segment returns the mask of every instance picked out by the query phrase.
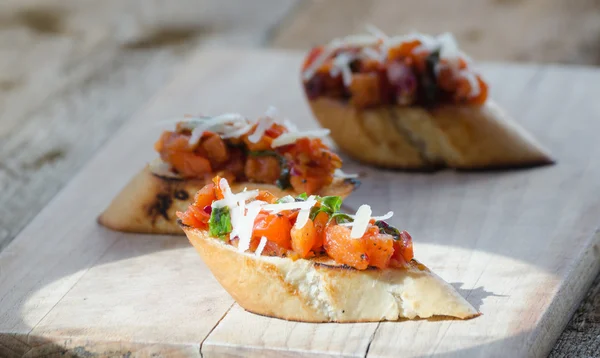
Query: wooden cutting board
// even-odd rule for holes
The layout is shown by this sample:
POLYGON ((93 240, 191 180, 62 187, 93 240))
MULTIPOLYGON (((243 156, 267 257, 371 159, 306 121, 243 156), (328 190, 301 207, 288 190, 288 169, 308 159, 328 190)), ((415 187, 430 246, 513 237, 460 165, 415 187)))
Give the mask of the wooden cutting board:
POLYGON ((181 72, 177 79, 134 116, 106 146, 0 255, 0 357, 72 354, 83 356, 323 356, 338 355, 363 357, 438 356, 545 356, 600 268, 600 160, 600 101, 600 71, 581 68, 487 64, 480 67, 492 85, 492 96, 553 152, 558 165, 529 170, 499 172, 414 174, 375 170, 346 159, 345 171, 364 173, 363 185, 347 202, 355 208, 365 201, 373 205, 375 214, 394 210, 393 224, 410 231, 415 239, 415 256, 452 284, 484 315, 469 321, 433 320, 356 324, 309 324, 284 321, 250 314, 241 309, 218 284, 184 237, 120 234, 96 225, 96 217, 132 176, 154 157, 152 144, 165 126, 156 122, 186 113, 216 113, 236 111, 255 117, 272 104, 302 128, 316 127, 301 93, 298 77, 301 53, 226 51, 198 53, 181 72))

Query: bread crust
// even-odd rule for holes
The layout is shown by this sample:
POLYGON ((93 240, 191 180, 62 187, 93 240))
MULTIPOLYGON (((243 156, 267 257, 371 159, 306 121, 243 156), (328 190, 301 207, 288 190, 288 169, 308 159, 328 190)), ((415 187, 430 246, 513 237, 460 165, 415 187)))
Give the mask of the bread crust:
POLYGON ((188 238, 218 281, 240 306, 251 312, 266 316, 302 322, 350 322, 393 321, 405 318, 411 319, 444 316, 466 319, 481 315, 448 284, 423 265, 413 259, 406 269, 391 268, 383 270, 372 268, 362 271, 327 260, 311 260, 299 259, 294 261, 288 258, 256 255, 252 253, 241 253, 234 247, 219 239, 211 238, 206 231, 182 226, 188 238))
MULTIPOLYGON (((185 211, 193 199, 196 192, 206 185, 209 181, 194 179, 183 179, 161 176, 154 174, 148 165, 134 177, 113 200, 108 207, 97 219, 100 224, 114 230, 125 232, 140 233, 180 235, 184 234, 177 222, 176 211, 185 211)), ((319 195, 337 195, 345 197, 359 186, 359 182, 355 180, 335 178, 333 183, 323 189, 319 195)), ((290 194, 294 195, 301 194, 288 190, 281 190, 275 185, 245 182, 241 183, 231 183, 232 192, 242 191, 245 187, 249 190, 258 189, 267 190, 279 197, 290 194)))
POLYGON ((353 158, 365 163, 388 168, 415 170, 429 170, 444 167, 448 167, 465 170, 523 167, 551 164, 553 160, 545 149, 491 100, 480 106, 452 106, 448 105, 430 109, 392 105, 366 109, 357 109, 348 102, 322 97, 308 102, 313 113, 323 126, 331 130, 331 136, 338 146, 353 158))

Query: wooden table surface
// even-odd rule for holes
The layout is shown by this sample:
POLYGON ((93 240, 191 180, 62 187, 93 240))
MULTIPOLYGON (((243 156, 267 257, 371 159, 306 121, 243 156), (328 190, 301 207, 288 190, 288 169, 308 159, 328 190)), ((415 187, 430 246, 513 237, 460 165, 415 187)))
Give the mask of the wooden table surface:
MULTIPOLYGON (((79 0, 3 0, 0 4, 0 249, 4 248, 20 231, 94 154, 109 137, 169 79, 175 67, 194 49, 213 46, 305 48, 333 37, 360 31, 365 23, 373 23, 389 33, 399 33, 415 29, 425 32, 453 31, 463 47, 477 60, 549 62, 594 65, 600 64, 600 21, 596 3, 592 1, 524 0, 501 0, 440 2, 431 0, 417 2, 342 0, 316 1, 282 0, 225 1, 211 0, 79 0)), ((598 278, 551 353, 551 357, 600 356, 600 278, 598 278)))

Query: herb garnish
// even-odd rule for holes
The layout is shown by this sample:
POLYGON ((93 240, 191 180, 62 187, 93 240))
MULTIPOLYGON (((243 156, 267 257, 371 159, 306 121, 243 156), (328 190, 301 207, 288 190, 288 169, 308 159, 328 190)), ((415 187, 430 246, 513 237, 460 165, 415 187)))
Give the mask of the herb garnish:
POLYGON ((436 78, 437 78, 435 69, 440 60, 440 49, 437 49, 428 55, 425 60, 426 70, 421 79, 422 94, 425 107, 433 107, 436 103, 438 99, 439 95, 439 90, 437 84, 436 78))
POLYGON ((400 231, 396 228, 392 226, 391 226, 384 221, 376 221, 375 224, 380 230, 382 233, 391 235, 395 241, 399 240, 400 238, 400 231))
POLYGON ((210 236, 223 238, 232 231, 232 228, 230 212, 228 207, 221 207, 219 208, 212 208, 211 215, 209 221, 209 232, 210 236))

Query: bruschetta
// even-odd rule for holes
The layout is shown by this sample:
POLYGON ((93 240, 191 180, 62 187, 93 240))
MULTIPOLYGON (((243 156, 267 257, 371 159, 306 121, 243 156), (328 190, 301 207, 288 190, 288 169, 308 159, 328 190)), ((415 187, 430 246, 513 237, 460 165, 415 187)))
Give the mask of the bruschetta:
POLYGON ((408 232, 398 230, 386 222, 393 216, 391 212, 381 217, 373 217, 369 205, 362 205, 354 216, 340 212, 342 197, 304 195, 278 197, 266 191, 246 190, 234 193, 225 178, 216 177, 213 183, 206 186, 197 193, 194 201, 185 212, 178 212, 180 223, 188 238, 218 281, 240 306, 248 311, 267 316, 302 322, 359 322, 423 318, 442 316, 466 319, 478 316, 479 312, 461 296, 451 286, 414 258, 412 240, 408 232))
POLYGON ((216 175, 227 178, 235 191, 244 188, 268 190, 279 195, 307 193, 322 195, 337 195, 345 197, 358 187, 359 181, 341 172, 342 160, 320 139, 328 134, 328 130, 298 131, 292 123, 278 119, 274 108, 270 108, 264 116, 253 122, 238 114, 227 114, 211 117, 187 117, 180 120, 174 130, 164 131, 154 146, 160 157, 150 163, 130 181, 114 199, 98 219, 101 224, 115 230, 127 232, 161 234, 183 234, 176 222, 176 211, 185 210, 196 192, 205 186, 216 175))
POLYGON ((331 137, 343 151, 361 162, 387 168, 425 170, 447 167, 459 169, 481 169, 536 166, 554 163, 552 157, 530 134, 489 98, 489 85, 474 69, 468 56, 459 50, 453 36, 449 32, 436 37, 418 33, 401 36, 389 37, 375 28, 371 28, 371 34, 337 39, 326 45, 313 48, 307 56, 302 69, 302 81, 307 99, 314 115, 323 126, 331 130, 331 137))

